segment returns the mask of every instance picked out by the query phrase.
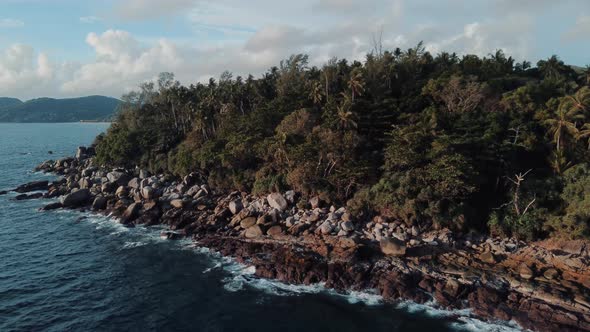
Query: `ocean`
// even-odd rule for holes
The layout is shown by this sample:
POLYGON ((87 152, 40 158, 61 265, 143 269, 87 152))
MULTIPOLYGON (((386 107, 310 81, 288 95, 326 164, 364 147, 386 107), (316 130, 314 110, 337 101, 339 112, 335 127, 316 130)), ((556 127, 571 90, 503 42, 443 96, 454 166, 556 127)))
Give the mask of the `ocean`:
MULTIPOLYGON (((243 266, 196 246, 188 240, 172 241, 161 239, 159 227, 127 229, 110 218, 74 211, 37 212, 49 200, 14 201, 14 192, 0 197, 0 331, 329 331, 514 331, 517 327, 482 322, 471 317, 468 310, 450 312, 412 303, 383 304, 378 296, 370 292, 342 294, 324 289, 321 285, 297 286, 255 278, 252 267, 243 266)), ((34 166, 43 161, 73 155, 78 146, 90 144, 96 135, 106 130, 109 124, 93 123, 72 123, 68 124, 0 124, 0 191, 10 189, 29 181, 54 178, 54 176, 33 172, 34 166)))

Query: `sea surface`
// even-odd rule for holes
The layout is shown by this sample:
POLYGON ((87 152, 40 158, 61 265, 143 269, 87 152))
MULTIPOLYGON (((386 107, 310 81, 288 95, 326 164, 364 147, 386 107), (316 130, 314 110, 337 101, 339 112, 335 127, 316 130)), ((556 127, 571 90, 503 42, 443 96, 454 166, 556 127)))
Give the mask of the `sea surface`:
MULTIPOLYGON (((324 289, 321 285, 295 286, 254 278, 252 267, 243 266, 194 245, 188 240, 174 242, 160 239, 158 227, 126 229, 109 218, 73 211, 37 212, 48 200, 13 201, 14 193, 0 197, 0 331, 302 331, 511 331, 517 329, 513 326, 485 323, 472 318, 468 310, 449 312, 407 302, 394 305, 384 305, 378 296, 367 293, 338 294, 324 289)), ((78 146, 90 144, 96 135, 105 130, 109 124, 75 123, 71 124, 0 124, 0 191, 34 180, 55 178, 49 175, 32 172, 33 167, 42 161, 73 155, 78 146)))

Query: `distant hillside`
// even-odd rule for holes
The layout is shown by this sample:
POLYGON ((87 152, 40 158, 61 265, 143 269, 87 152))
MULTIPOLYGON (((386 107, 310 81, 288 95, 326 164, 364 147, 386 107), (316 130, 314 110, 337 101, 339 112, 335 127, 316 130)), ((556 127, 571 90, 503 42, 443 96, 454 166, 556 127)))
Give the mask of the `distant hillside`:
POLYGON ((0 98, 0 122, 67 122, 90 121, 107 121, 111 119, 115 113, 120 101, 114 98, 99 96, 90 96, 86 97, 65 99, 41 98, 35 99, 24 102, 13 98, 0 98))
POLYGON ((23 103, 21 100, 14 98, 0 97, 0 108, 17 105, 19 105, 23 103))

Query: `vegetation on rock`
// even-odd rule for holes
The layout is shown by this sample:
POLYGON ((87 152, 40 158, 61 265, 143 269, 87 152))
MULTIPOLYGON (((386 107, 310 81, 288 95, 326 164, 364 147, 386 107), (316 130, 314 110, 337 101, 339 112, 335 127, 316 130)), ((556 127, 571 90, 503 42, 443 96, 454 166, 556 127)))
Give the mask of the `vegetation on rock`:
POLYGON ((100 163, 118 166, 141 166, 153 172, 165 172, 181 176, 197 170, 207 174, 209 185, 219 190, 245 190, 260 194, 289 189, 302 193, 302 200, 316 195, 327 201, 345 203, 360 216, 368 217, 378 213, 424 229, 445 227, 464 232, 472 230, 533 240, 546 237, 586 238, 590 237, 590 175, 589 171, 590 91, 588 71, 575 70, 555 57, 538 62, 536 68, 526 61, 518 63, 500 51, 485 57, 444 53, 433 56, 420 45, 412 49, 368 54, 364 63, 333 59, 320 68, 309 65, 307 55, 294 55, 259 77, 236 77, 225 71, 218 80, 183 87, 170 73, 162 73, 157 83, 143 83, 138 91, 125 95, 118 118, 105 135, 97 137, 97 158, 100 163))

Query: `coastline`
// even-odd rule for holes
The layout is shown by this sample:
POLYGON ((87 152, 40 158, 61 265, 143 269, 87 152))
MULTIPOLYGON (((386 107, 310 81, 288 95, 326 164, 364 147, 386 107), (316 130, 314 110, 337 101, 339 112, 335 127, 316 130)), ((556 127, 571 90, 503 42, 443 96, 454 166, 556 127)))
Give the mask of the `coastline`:
POLYGON ((136 170, 107 170, 92 166, 92 149, 80 149, 76 157, 42 164, 37 170, 64 175, 60 181, 30 184, 17 188, 17 192, 47 191, 44 197, 51 198, 62 197, 61 203, 48 204, 47 209, 62 208, 85 209, 115 216, 126 226, 163 224, 171 229, 161 234, 170 239, 191 237, 199 244, 255 268, 257 276, 295 284, 312 284, 323 282, 328 289, 356 291, 374 289, 387 301, 411 300, 418 303, 428 303, 434 299, 441 307, 452 309, 471 308, 475 315, 484 319, 514 320, 524 328, 542 331, 556 330, 569 331, 590 330, 590 299, 587 292, 590 281, 588 248, 585 243, 560 243, 550 242, 527 244, 513 240, 505 241, 490 238, 461 236, 446 230, 423 233, 379 217, 369 221, 357 220, 342 208, 326 206, 319 200, 309 202, 310 208, 296 208, 296 192, 277 193, 264 197, 255 197, 245 193, 215 193, 206 186, 204 176, 193 173, 178 181, 136 170))

